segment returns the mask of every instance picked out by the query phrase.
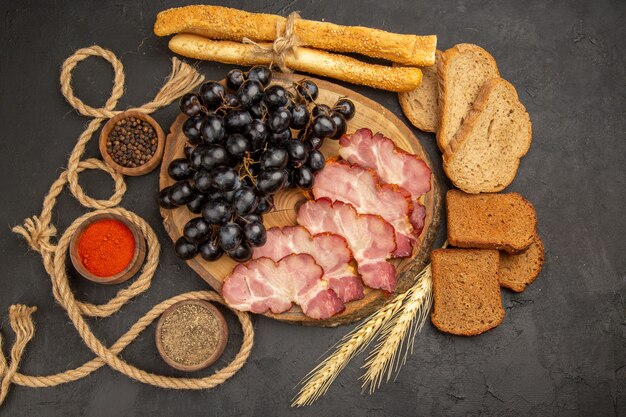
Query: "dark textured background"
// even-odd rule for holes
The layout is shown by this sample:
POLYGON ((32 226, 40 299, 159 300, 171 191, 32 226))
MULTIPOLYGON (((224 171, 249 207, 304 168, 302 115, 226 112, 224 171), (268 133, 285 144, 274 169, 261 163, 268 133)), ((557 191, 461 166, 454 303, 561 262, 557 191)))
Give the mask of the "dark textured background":
MULTIPOLYGON (((471 339, 440 334, 429 322, 416 338, 416 349, 397 379, 370 396, 360 394, 361 356, 347 367, 325 397, 309 408, 294 410, 289 408, 294 386, 351 326, 333 329, 295 327, 259 317, 255 318, 256 343, 248 363, 237 375, 219 388, 205 392, 167 391, 135 383, 107 367, 78 382, 47 389, 13 387, 0 413, 7 416, 157 416, 164 415, 443 416, 626 416, 626 225, 625 66, 624 52, 626 3, 619 1, 453 1, 235 1, 228 4, 251 11, 286 14, 297 9, 306 18, 374 27, 400 33, 437 34, 441 50, 460 42, 475 42, 494 54, 503 76, 515 85, 533 120, 534 142, 509 190, 522 192, 536 207, 548 258, 540 278, 523 293, 502 292, 507 317, 497 329, 471 339)), ((37 255, 28 251, 23 241, 10 233, 10 227, 39 212, 44 195, 63 167, 76 139, 88 120, 72 111, 57 89, 60 64, 77 48, 97 44, 110 49, 124 60, 128 88, 118 108, 138 105, 152 98, 171 68, 167 40, 154 37, 151 29, 157 11, 182 4, 176 1, 95 1, 1 1, 0 6, 0 116, 2 121, 0 203, 1 319, 5 356, 12 340, 6 313, 12 303, 36 305, 37 334, 28 346, 21 368, 26 374, 48 374, 75 367, 92 357, 63 312, 52 300, 49 280, 37 255)), ((129 189, 122 205, 148 219, 163 243, 160 266, 151 289, 110 319, 90 321, 97 335, 110 344, 153 305, 169 296, 207 286, 176 257, 162 226, 153 196, 157 189, 157 172, 145 177, 127 179, 129 189)), ((113 72, 104 61, 92 59, 79 65, 74 74, 76 94, 95 106, 108 98, 113 72)), ((151 327, 123 352, 123 358, 150 371, 175 375, 157 356, 151 327)), ((58 205, 54 219, 61 230, 84 211, 66 194, 58 205)), ((80 179, 92 196, 109 196, 112 181, 100 173, 85 173, 80 179)), ((111 296, 117 288, 102 288, 77 280, 72 281, 80 298, 100 302, 111 296)), ((358 90, 402 116, 395 94, 355 86, 358 90)), ((242 333, 230 315, 232 333, 225 356, 207 373, 226 364, 238 349, 242 333)), ((204 62, 199 67, 208 78, 220 79, 230 67, 204 62)), ((429 151, 441 174, 433 137, 414 130, 429 151)), ((167 128, 177 113, 176 105, 154 115, 167 128)), ((88 155, 98 155, 95 139, 88 148, 88 155)))

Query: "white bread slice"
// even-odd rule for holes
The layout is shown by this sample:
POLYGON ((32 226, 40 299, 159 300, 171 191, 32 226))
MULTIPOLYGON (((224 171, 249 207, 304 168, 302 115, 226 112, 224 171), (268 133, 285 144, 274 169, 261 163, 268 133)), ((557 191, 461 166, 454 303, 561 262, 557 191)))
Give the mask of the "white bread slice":
MULTIPOLYGON (((420 86, 411 91, 398 93, 399 100, 402 110, 405 115, 414 126, 423 131, 432 132, 437 132, 438 116, 438 106, 437 102, 438 96, 437 64, 422 68, 423 76, 420 86)), ((442 51, 436 51, 436 63, 440 58, 442 51)))
POLYGON ((437 63, 438 89, 438 101, 439 115, 437 135, 437 142, 441 151, 444 152, 461 126, 467 114, 471 108, 477 96, 479 90, 485 82, 491 79, 500 77, 496 62, 488 52, 476 45, 470 44, 458 44, 444 52, 437 63))
POLYGON ((497 192, 509 185, 515 177, 521 157, 527 153, 532 139, 531 121, 525 108, 518 98, 515 88, 504 79, 498 78, 487 81, 480 90, 473 106, 460 129, 444 153, 444 170, 455 186, 468 193, 497 192))

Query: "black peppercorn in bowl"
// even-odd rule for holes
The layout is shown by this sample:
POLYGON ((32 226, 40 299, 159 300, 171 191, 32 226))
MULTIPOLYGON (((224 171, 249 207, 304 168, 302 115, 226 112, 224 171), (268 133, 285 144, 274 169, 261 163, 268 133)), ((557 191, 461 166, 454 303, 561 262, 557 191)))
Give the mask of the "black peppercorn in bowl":
POLYGON ((153 118, 142 112, 135 110, 129 110, 112 117, 103 127, 100 135, 99 144, 100 153, 106 164, 122 174, 130 176, 138 176, 146 174, 155 169, 160 163, 163 155, 165 138, 163 130, 153 118))

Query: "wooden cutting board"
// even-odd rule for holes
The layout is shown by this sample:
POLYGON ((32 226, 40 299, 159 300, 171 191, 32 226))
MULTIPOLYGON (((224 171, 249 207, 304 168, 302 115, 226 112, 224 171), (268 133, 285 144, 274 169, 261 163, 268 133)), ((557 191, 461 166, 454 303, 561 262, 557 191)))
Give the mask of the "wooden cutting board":
MULTIPOLYGON (((391 112, 377 103, 351 90, 323 80, 307 77, 319 86, 318 104, 326 104, 332 107, 338 98, 347 97, 355 103, 356 115, 348 124, 348 133, 353 133, 357 128, 367 127, 375 133, 380 132, 391 139, 401 148, 422 158, 428 165, 432 166, 427 154, 409 128, 391 112)), ((422 203, 426 209, 426 220, 424 229, 420 237, 422 245, 413 252, 414 257, 392 260, 398 271, 398 279, 397 292, 403 292, 415 282, 415 276, 426 264, 435 239, 440 221, 441 197, 437 181, 434 174, 431 178, 432 190, 422 197, 422 203)), ((370 314, 380 307, 391 295, 382 291, 367 288, 364 299, 348 302, 343 312, 327 320, 317 320, 306 317, 297 306, 286 312, 279 314, 266 313, 266 316, 286 322, 320 326, 335 326, 356 321, 370 314)), ((280 191, 275 197, 275 209, 264 216, 264 223, 267 228, 275 226, 295 225, 296 209, 306 198, 303 192, 296 190, 280 191)), ((171 160, 182 157, 186 139, 182 131, 182 125, 187 117, 181 113, 172 125, 166 140, 165 149, 160 174, 160 189, 175 183, 167 175, 167 168, 171 160)), ((215 290, 220 291, 223 280, 237 264, 229 258, 223 255, 218 261, 208 262, 198 256, 186 263, 215 290)), ((197 216, 188 211, 185 206, 171 210, 161 209, 164 227, 174 242, 182 235, 183 226, 192 218, 197 216)), ((275 74, 272 82, 286 86, 291 86, 293 82, 306 78, 302 75, 288 74, 275 74)), ((322 153, 327 157, 337 156, 339 147, 337 141, 326 139, 321 149, 322 153)))

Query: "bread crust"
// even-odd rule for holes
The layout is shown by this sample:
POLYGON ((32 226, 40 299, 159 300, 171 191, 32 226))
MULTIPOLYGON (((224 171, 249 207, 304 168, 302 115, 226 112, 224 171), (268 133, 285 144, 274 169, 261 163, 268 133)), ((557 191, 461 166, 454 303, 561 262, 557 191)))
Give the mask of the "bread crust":
MULTIPOLYGON (((366 85, 374 88, 397 92, 413 90, 421 83, 422 73, 420 69, 415 67, 395 67, 370 64, 362 62, 350 57, 309 48, 298 47, 294 54, 288 54, 285 58, 286 65, 293 70, 329 77, 356 84, 366 85)), ((187 57, 220 62, 230 64, 245 65, 270 64, 271 60, 268 55, 259 54, 254 45, 228 41, 215 41, 198 35, 188 34, 177 34, 170 40, 169 47, 174 52, 187 57)), ((260 44, 265 47, 271 44, 260 44)))
MULTIPOLYGON (((294 31, 299 45, 338 52, 352 52, 414 66, 428 66, 434 64, 437 38, 435 35, 423 36, 389 33, 381 30, 355 26, 343 26, 325 22, 298 19, 294 25, 294 31)), ((218 6, 196 5, 166 10, 158 13, 153 32, 160 37, 176 33, 191 33, 201 35, 216 40, 229 40, 241 42, 244 37, 257 41, 274 41, 277 33, 283 32, 286 21, 285 17, 269 14, 251 13, 236 9, 218 6)))
POLYGON ((450 90, 454 88, 454 85, 449 86, 447 82, 447 74, 451 65, 455 59, 465 53, 472 52, 477 52, 485 56, 492 64, 496 72, 496 76, 499 77, 499 72, 495 59, 485 50, 477 45, 462 43, 454 46, 445 51, 437 62, 438 96, 438 118, 437 141, 439 147, 442 152, 446 150, 448 143, 457 132, 448 132, 449 128, 448 103, 448 96, 451 92, 450 90))

